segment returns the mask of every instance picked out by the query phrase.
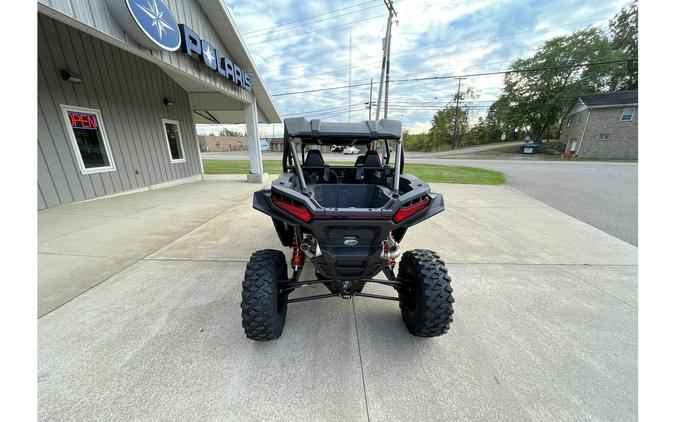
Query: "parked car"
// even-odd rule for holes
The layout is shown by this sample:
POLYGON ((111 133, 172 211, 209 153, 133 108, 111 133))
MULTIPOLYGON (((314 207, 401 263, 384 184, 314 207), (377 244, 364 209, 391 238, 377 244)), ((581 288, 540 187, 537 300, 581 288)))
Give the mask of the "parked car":
POLYGON ((330 149, 330 152, 338 153, 343 152, 344 148, 344 146, 338 145, 332 145, 330 149))
POLYGON ((343 153, 343 154, 348 155, 360 154, 360 150, 357 148, 352 146, 348 146, 344 148, 343 153))

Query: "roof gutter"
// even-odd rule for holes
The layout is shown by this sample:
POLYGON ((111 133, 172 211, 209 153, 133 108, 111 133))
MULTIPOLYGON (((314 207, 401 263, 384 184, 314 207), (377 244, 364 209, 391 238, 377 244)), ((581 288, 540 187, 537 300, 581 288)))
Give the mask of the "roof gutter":
POLYGON ((606 105, 592 106, 588 106, 586 107, 590 109, 593 108, 612 108, 631 107, 637 107, 639 103, 631 103, 627 104, 618 104, 606 105))

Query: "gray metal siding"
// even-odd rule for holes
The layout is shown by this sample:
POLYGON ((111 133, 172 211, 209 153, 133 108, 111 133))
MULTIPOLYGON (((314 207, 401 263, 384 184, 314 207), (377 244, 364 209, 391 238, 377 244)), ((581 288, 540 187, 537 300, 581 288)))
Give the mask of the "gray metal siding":
MULTIPOLYGON (((207 69, 192 58, 179 51, 171 52, 159 49, 155 50, 150 50, 140 45, 126 34, 112 16, 108 10, 105 0, 38 0, 39 3, 78 21, 100 32, 115 38, 137 49, 140 54, 147 54, 175 67, 209 84, 222 90, 235 97, 251 102, 253 98, 251 93, 221 77, 217 73, 207 69)), ((164 0, 172 12, 178 23, 185 23, 202 37, 207 40, 222 53, 231 56, 204 11, 196 0, 164 0)), ((254 69, 243 69, 252 75, 254 69)))
POLYGON ((195 128, 192 120, 188 94, 156 65, 48 17, 38 14, 38 207, 43 208, 89 199, 199 174, 200 168, 195 128), (116 171, 90 174, 81 174, 62 113, 60 104, 99 109, 116 167, 116 171), (186 163, 171 164, 161 119, 179 120, 186 163), (63 81, 59 73, 61 69, 68 69, 81 75, 84 83, 76 84, 63 81), (172 108, 164 106, 163 97, 169 98, 176 103, 172 108))

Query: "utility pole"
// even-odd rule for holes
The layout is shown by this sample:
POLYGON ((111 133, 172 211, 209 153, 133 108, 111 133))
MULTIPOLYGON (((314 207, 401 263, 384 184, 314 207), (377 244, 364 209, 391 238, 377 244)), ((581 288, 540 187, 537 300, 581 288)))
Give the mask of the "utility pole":
POLYGON ((351 117, 352 95, 352 87, 351 89, 352 81, 352 34, 350 29, 349 48, 349 85, 348 83, 349 89, 349 102, 348 121, 351 122, 351 117))
POLYGON ((372 96, 373 84, 373 80, 371 77, 370 86, 370 92, 368 106, 369 113, 368 116, 368 120, 372 120, 372 96))
POLYGON ((455 149, 457 147, 459 132, 458 123, 459 125, 459 101, 460 95, 461 81, 465 78, 456 78, 458 81, 458 86, 457 90, 456 99, 454 122, 453 134, 452 143, 451 149, 455 149))
POLYGON ((394 15, 397 17, 397 13, 394 8, 393 4, 393 0, 383 0, 385 5, 388 9, 389 13, 386 30, 386 34, 383 40, 383 56, 381 70, 380 81, 376 114, 376 120, 379 120, 382 101, 382 97, 384 85, 385 73, 386 75, 385 105, 384 116, 386 118, 387 114, 388 102, 389 68, 389 58, 391 42, 391 28, 394 15))

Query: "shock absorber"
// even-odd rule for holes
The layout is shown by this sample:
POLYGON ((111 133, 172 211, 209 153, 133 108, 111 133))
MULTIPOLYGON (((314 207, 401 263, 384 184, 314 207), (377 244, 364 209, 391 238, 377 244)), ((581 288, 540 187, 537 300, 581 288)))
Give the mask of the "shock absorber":
POLYGON ((292 252, 291 265, 294 271, 298 271, 300 269, 304 266, 305 256, 304 252, 300 249, 298 240, 296 235, 294 235, 292 246, 292 252))
POLYGON ((393 268, 396 264, 396 257, 398 257, 400 253, 400 247, 395 241, 390 233, 389 237, 383 241, 383 250, 382 257, 387 259, 387 266, 393 268))

